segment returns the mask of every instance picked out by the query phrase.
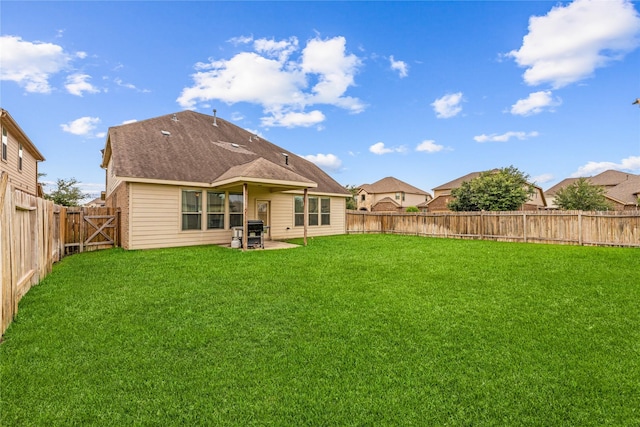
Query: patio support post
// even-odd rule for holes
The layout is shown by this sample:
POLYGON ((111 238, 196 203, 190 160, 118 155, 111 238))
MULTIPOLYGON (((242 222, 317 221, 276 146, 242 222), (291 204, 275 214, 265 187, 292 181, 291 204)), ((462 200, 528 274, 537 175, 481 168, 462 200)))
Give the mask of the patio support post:
POLYGON ((307 239, 308 217, 308 190, 306 187, 304 190, 303 206, 304 216, 304 229, 303 233, 304 239, 304 246, 307 246, 307 239))
POLYGON ((248 219, 247 215, 248 197, 248 185, 245 181, 243 184, 243 218, 242 241, 242 251, 246 251, 248 243, 248 219))

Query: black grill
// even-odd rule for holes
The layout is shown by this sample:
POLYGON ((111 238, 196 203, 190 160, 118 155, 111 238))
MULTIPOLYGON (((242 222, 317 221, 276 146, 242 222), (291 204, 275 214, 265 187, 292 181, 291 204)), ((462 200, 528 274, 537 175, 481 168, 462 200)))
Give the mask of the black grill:
POLYGON ((247 225, 248 232, 247 237, 247 248, 254 248, 258 247, 260 248, 264 248, 263 234, 264 232, 264 222, 261 220, 248 220, 247 225))

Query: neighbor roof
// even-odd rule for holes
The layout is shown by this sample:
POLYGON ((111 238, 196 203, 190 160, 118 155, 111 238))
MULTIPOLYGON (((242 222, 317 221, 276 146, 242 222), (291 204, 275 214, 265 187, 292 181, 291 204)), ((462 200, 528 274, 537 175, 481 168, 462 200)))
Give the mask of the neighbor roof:
POLYGON ((371 184, 362 184, 359 188, 371 194, 400 192, 423 195, 429 195, 429 193, 393 177, 386 177, 371 184))
MULTIPOLYGON (((591 177, 584 177, 590 184, 605 187, 605 191, 611 188, 623 183, 628 180, 633 180, 640 175, 637 175, 614 170, 608 170, 591 177)), ((575 182, 581 178, 566 178, 545 191, 545 194, 550 195, 554 195, 561 189, 575 183, 575 182)))
POLYGON ((475 178, 480 176, 483 172, 473 172, 468 174, 448 182, 432 189, 435 191, 438 190, 444 190, 458 188, 462 185, 463 182, 467 182, 472 180, 475 178))
POLYGON ((109 128, 102 166, 106 168, 111 157, 113 161, 113 173, 120 178, 143 179, 192 183, 202 185, 229 184, 242 179, 265 181, 275 184, 287 182, 302 187, 314 188, 314 192, 350 195, 347 190, 314 164, 262 138, 223 119, 191 111, 183 111, 146 120, 109 128))
POLYGON ((549 190, 545 191, 545 195, 552 196, 556 194, 559 190, 576 182, 579 178, 566 178, 561 181, 548 189, 549 190))
POLYGON ((619 184, 624 181, 629 177, 635 175, 619 171, 613 170, 608 170, 589 178, 590 182, 595 185, 608 186, 614 186, 619 184))
POLYGON ((607 191, 606 196, 623 203, 626 205, 636 205, 640 194, 640 176, 636 175, 630 175, 628 178, 614 187, 607 191))

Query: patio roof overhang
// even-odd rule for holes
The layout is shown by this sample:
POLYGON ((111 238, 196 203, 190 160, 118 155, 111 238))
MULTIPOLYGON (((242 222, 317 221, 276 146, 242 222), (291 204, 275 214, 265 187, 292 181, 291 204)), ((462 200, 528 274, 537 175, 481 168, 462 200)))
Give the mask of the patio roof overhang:
POLYGON ((228 190, 241 188, 245 183, 254 186, 268 187, 273 191, 301 190, 318 187, 316 183, 297 173, 289 169, 271 162, 263 158, 259 158, 251 162, 233 167, 224 173, 211 183, 212 188, 226 189, 228 190))

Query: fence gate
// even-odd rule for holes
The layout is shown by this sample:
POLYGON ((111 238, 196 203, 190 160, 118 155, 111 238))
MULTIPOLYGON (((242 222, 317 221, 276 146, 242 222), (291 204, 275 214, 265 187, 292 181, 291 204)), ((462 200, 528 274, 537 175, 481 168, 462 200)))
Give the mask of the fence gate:
POLYGON ((65 255, 113 247, 118 245, 117 237, 118 235, 118 214, 111 208, 69 208, 66 213, 66 224, 65 255))

